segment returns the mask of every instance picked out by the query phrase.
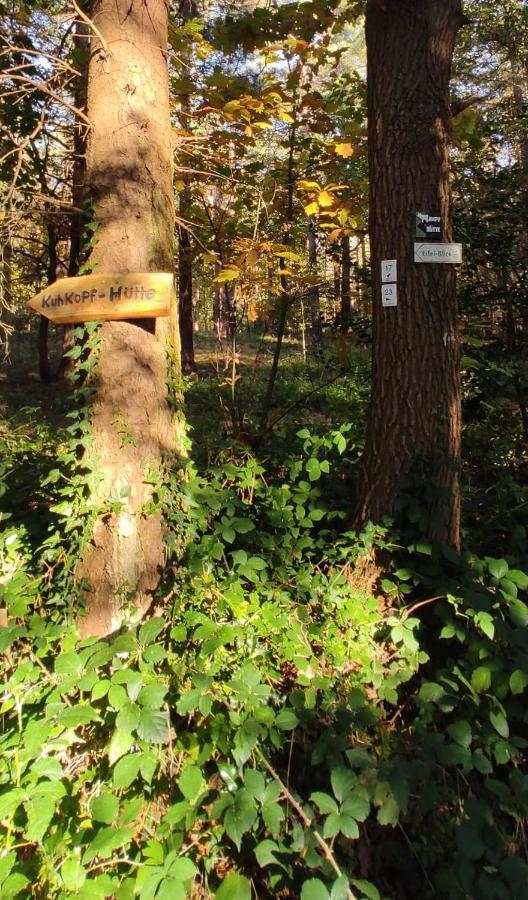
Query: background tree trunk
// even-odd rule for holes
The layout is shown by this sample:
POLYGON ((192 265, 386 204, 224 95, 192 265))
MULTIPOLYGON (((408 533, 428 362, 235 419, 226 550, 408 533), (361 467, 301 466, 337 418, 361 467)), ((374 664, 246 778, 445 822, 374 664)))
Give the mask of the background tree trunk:
POLYGON ((187 182, 179 195, 179 216, 182 221, 178 228, 179 252, 178 271, 179 293, 179 316, 182 362, 182 371, 186 374, 196 371, 194 351, 193 291, 193 267, 191 237, 188 229, 183 223, 188 222, 191 212, 191 192, 187 182))
POLYGON ((340 308, 341 316, 341 328, 343 332, 347 331, 350 325, 351 313, 351 265, 350 242, 349 236, 343 236, 342 241, 341 274, 340 308))
POLYGON ((455 271, 451 264, 414 264, 415 213, 421 211, 441 215, 445 241, 452 240, 448 155, 451 118, 449 88, 452 57, 456 35, 464 20, 461 0, 391 0, 369 0, 367 7, 368 127, 370 184, 370 236, 373 295, 373 383, 362 474, 356 512, 357 527, 370 520, 378 522, 391 511, 403 475, 417 462, 427 465, 430 481, 420 498, 429 516, 424 528, 432 537, 458 545, 460 506, 458 471, 461 423, 455 271), (381 259, 398 259, 398 305, 394 308, 381 308, 381 259))
MULTIPOLYGON (((320 294, 318 284, 312 284, 309 289, 308 294, 310 310, 312 347, 316 350, 320 347, 322 336, 320 301, 320 294)), ((308 260, 311 277, 317 277, 317 241, 316 224, 314 219, 310 219, 308 230, 308 260)))
MULTIPOLYGON (((174 270, 174 207, 172 173, 172 143, 169 106, 167 59, 167 7, 164 0, 95 0, 91 14, 98 33, 93 34, 88 81, 88 115, 92 123, 87 156, 87 183, 94 206, 97 243, 90 258, 98 274, 174 270)), ((111 497, 120 497, 120 511, 99 515, 77 573, 87 579, 92 589, 86 593, 86 615, 79 623, 84 634, 106 634, 120 626, 128 608, 137 619, 148 607, 165 561, 164 531, 161 513, 145 511, 152 494, 152 486, 145 483, 147 474, 160 473, 163 453, 176 449, 174 426, 167 401, 167 364, 165 340, 170 340, 178 353, 177 309, 169 320, 153 319, 104 323, 99 333, 101 341, 93 419, 93 450, 100 482, 91 501, 103 509, 111 497)))

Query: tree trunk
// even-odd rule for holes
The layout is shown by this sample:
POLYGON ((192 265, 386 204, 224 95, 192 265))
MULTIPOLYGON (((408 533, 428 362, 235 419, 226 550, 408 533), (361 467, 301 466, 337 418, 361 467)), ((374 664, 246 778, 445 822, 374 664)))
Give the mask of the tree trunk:
MULTIPOLYGON (((88 81, 88 115, 92 123, 87 156, 87 183, 93 204, 97 243, 90 258, 98 274, 174 270, 174 207, 172 173, 172 144, 168 90, 167 49, 168 10, 164 0, 95 0, 92 10, 94 24, 88 81)), ((166 340, 172 343, 176 356, 180 350, 176 307, 169 318, 106 322, 100 329, 100 354, 96 372, 97 386, 93 411, 93 444, 89 457, 97 460, 96 472, 100 479, 91 500, 103 512, 98 517, 77 573, 91 584, 85 596, 86 614, 79 624, 84 634, 106 634, 119 627, 127 614, 139 619, 149 606, 165 562, 164 531, 161 513, 147 510, 153 487, 145 481, 161 474, 162 455, 176 448, 176 435, 167 400, 167 373, 166 340), (109 511, 110 498, 119 497, 119 511, 109 511)))
MULTIPOLYGON (((179 254, 178 269, 179 295, 179 321, 182 359, 182 371, 186 374, 196 371, 194 352, 193 291, 193 265, 191 235, 186 225, 190 221, 192 200, 188 174, 183 176, 184 186, 180 193, 179 200, 179 211, 180 221, 178 229, 179 254)), ((198 16, 198 12, 194 0, 182 0, 179 7, 180 17, 183 25, 198 16)), ((181 97, 182 124, 188 130, 191 122, 190 115, 190 97, 186 94, 181 97)), ((183 65, 190 67, 191 52, 184 51, 182 61, 183 65)))
POLYGON ((413 257, 416 212, 422 211, 441 216, 444 240, 452 240, 450 187, 448 166, 451 115, 449 101, 450 70, 456 34, 464 20, 461 0, 391 0, 369 0, 367 8, 368 125, 370 185, 370 237, 373 295, 373 382, 365 450, 355 519, 358 527, 391 513, 403 475, 424 466, 429 481, 421 487, 419 499, 424 509, 423 529, 433 538, 458 546, 460 507, 458 467, 460 454, 461 417, 455 271, 451 264, 414 264, 413 257), (380 263, 384 259, 398 259, 398 307, 382 308, 380 263))
POLYGON ((179 203, 179 214, 182 221, 178 228, 179 252, 178 272, 179 292, 179 315, 182 361, 182 370, 186 374, 196 371, 194 352, 193 292, 193 283, 191 235, 184 223, 189 221, 191 209, 191 195, 188 183, 180 192, 179 203))
POLYGON ((344 236, 342 240, 341 280, 340 305, 341 315, 341 328, 343 332, 347 331, 350 325, 351 313, 351 265, 350 242, 349 236, 344 236))
MULTIPOLYGON (((320 305, 320 294, 318 284, 310 285, 308 295, 310 308, 311 328, 311 336, 312 346, 316 351, 321 344, 322 336, 320 305)), ((314 219, 310 219, 308 230, 308 260, 311 276, 315 278, 317 275, 317 242, 316 225, 314 219)))

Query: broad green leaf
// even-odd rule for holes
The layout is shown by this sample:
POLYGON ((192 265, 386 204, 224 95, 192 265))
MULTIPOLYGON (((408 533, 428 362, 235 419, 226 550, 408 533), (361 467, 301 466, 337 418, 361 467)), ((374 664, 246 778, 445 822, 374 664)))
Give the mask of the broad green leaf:
POLYGON ((56 803, 55 799, 39 796, 32 800, 27 801, 24 805, 28 819, 24 834, 27 841, 36 843, 40 843, 44 837, 55 814, 56 803))
POLYGON ((261 812, 264 823, 271 834, 275 837, 279 837, 282 823, 284 821, 285 815, 284 811, 279 803, 275 802, 267 802, 262 805, 261 812))
POLYGON ((266 784, 263 774, 258 770, 251 768, 247 768, 244 772, 244 782, 246 787, 254 798, 259 801, 262 801, 265 793, 266 784))
POLYGON ((497 579, 501 579, 508 573, 509 569, 507 562, 503 559, 496 559, 490 558, 488 562, 488 567, 491 575, 497 579))
POLYGON ((178 857, 170 866, 168 871, 170 876, 176 880, 182 882, 187 881, 195 877, 198 873, 198 869, 192 860, 184 857, 178 857))
POLYGON ((345 875, 341 875, 333 884, 330 896, 330 900, 347 900, 348 896, 349 887, 349 883, 347 878, 345 875))
POLYGON ((491 723, 500 735, 502 737, 506 739, 509 737, 510 732, 508 723, 506 718, 500 710, 496 712, 490 712, 489 717, 491 723))
POLYGON ((66 859, 62 866, 60 874, 61 874, 62 881, 66 889, 72 891, 78 891, 83 885, 86 879, 86 872, 82 865, 75 859, 66 859))
POLYGON ((138 735, 143 740, 154 743, 165 743, 168 738, 168 717, 165 711, 145 707, 141 711, 137 728, 138 735))
POLYGON ((342 813, 352 817, 358 821, 364 821, 369 815, 371 806, 368 791, 363 785, 357 785, 351 794, 346 797, 341 808, 342 813))
POLYGON ((299 721, 295 713, 291 709, 283 708, 278 714, 275 719, 275 724, 280 730, 289 731, 295 729, 299 721))
POLYGON ((380 900, 380 894, 377 888, 371 883, 365 880, 361 879, 352 879, 352 883, 353 887, 357 888, 368 900, 380 900))
POLYGON ((432 682, 425 682, 420 686, 419 697, 421 701, 428 702, 438 702, 444 695, 444 690, 439 684, 432 682))
POLYGON ((152 643, 159 635, 165 626, 165 622, 164 619, 158 617, 154 617, 145 622, 139 629, 138 639, 140 644, 144 646, 152 643))
POLYGON ((116 728, 111 739, 108 750, 109 763, 112 765, 129 751, 135 741, 131 734, 116 728))
POLYGON ((102 859, 106 859, 110 857, 114 851, 130 842, 134 834, 134 828, 117 828, 108 827, 99 831, 85 851, 82 861, 85 864, 98 857, 102 859))
POLYGON ((233 841, 240 851, 242 835, 251 829, 257 817, 257 812, 255 802, 253 798, 247 789, 241 788, 235 794, 232 803, 227 810, 224 816, 223 822, 226 833, 233 841))
POLYGON ((447 727, 447 731, 454 741, 464 747, 469 747, 473 738, 471 728, 469 724, 466 720, 458 720, 447 727))
POLYGON ((476 693, 482 693, 488 690, 491 684, 491 670, 485 666, 479 666, 473 671, 471 678, 471 683, 476 693))
POLYGON ((346 795, 354 788, 357 783, 357 777, 351 770, 344 767, 337 767, 331 771, 331 782, 333 791, 335 796, 339 801, 343 801, 346 795))
POLYGON ((80 705, 66 708, 60 712, 59 719, 59 723, 63 728, 72 729, 95 722, 100 722, 101 720, 97 711, 92 706, 78 706, 80 705))
POLYGON ((90 807, 92 817, 95 821, 109 825, 114 821, 117 816, 119 809, 119 800, 114 794, 106 793, 94 798, 91 802, 90 807))
POLYGON ((329 900, 330 896, 326 887, 322 881, 318 879, 310 879, 304 882, 301 892, 301 900, 329 900))
POLYGON ((316 804, 319 810, 323 814, 338 814, 338 806, 334 799, 328 794, 321 792, 315 792, 310 795, 310 801, 316 804))
POLYGON ((528 676, 522 669, 517 669, 511 674, 509 681, 510 688, 513 694, 522 694, 524 690, 528 684, 528 676))
POLYGON ((191 803, 195 803, 206 786, 201 769, 197 766, 190 765, 185 768, 178 780, 178 785, 185 798, 191 803))
POLYGON ((239 873, 230 873, 223 881, 215 895, 216 900, 251 900, 251 886, 249 880, 244 876, 239 873))
POLYGON ((116 788, 125 788, 129 787, 138 775, 141 763, 141 754, 137 753, 133 753, 123 757, 115 764, 113 772, 113 783, 116 788))

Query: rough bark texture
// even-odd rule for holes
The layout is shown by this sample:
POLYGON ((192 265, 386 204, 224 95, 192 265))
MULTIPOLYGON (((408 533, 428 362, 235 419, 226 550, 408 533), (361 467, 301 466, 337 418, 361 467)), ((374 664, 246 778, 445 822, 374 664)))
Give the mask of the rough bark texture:
POLYGON ((448 159, 450 135, 449 87, 452 55, 457 32, 463 21, 461 0, 369 0, 366 17, 368 81, 370 198, 370 236, 373 295, 373 381, 371 403, 356 516, 358 527, 369 520, 377 522, 390 513, 403 475, 419 460, 430 470, 430 480, 420 498, 430 514, 427 529, 432 537, 458 545, 460 505, 457 466, 460 454, 461 425, 455 268, 445 264, 414 264, 413 255, 416 211, 441 215, 445 241, 452 239, 448 159), (380 261, 398 258, 398 307, 382 309, 380 261))
MULTIPOLYGON (((87 183, 98 225, 96 246, 91 257, 97 273, 171 271, 174 265, 174 212, 167 60, 167 4, 162 0, 95 0, 91 14, 98 33, 93 35, 88 80, 88 114, 92 124, 87 153, 87 183)), ((94 403, 93 448, 101 481, 92 501, 98 506, 107 503, 110 497, 124 494, 121 511, 103 515, 98 519, 78 572, 90 582, 91 590, 86 593, 86 615, 80 622, 84 634, 106 634, 118 627, 126 614, 141 615, 149 605, 164 562, 163 525, 160 514, 145 511, 152 489, 144 483, 148 470, 160 471, 162 454, 175 448, 174 428, 167 401, 166 340, 179 348, 176 308, 170 320, 156 319, 105 323, 101 329, 101 352, 97 371, 98 389, 94 403)))

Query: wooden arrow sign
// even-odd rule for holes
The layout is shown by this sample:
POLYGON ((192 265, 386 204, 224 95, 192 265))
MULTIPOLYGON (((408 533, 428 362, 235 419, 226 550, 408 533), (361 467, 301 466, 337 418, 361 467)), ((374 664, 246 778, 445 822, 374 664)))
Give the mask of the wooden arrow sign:
POLYGON ((59 280, 35 296, 28 302, 28 306, 57 324, 66 324, 98 320, 119 320, 135 318, 149 318, 169 316, 174 293, 174 281, 172 273, 143 273, 141 274, 113 274, 89 275, 59 280))

